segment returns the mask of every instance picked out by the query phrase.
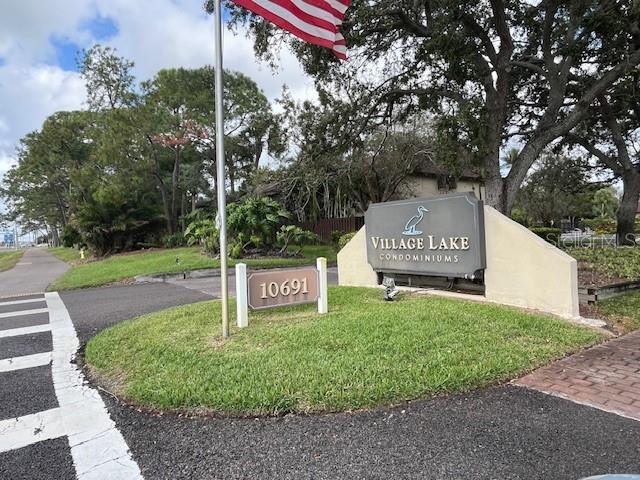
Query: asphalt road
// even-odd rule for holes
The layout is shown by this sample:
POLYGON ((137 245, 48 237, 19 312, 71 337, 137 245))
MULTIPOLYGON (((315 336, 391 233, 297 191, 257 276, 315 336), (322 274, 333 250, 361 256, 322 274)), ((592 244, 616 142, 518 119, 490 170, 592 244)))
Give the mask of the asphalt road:
MULTIPOLYGON (((463 395, 444 397, 366 412, 343 414, 251 419, 190 419, 173 416, 153 416, 120 404, 108 395, 102 395, 146 479, 208 479, 227 478, 328 479, 420 478, 442 479, 572 479, 610 472, 640 472, 640 422, 518 387, 504 386, 482 390, 463 395)), ((62 295, 82 342, 98 331, 121 320, 168 306, 207 299, 206 295, 168 283, 69 292, 62 295)))
POLYGON ((138 285, 83 289, 64 292, 60 294, 74 323, 81 344, 85 344, 90 338, 100 331, 121 321, 145 314, 174 306, 192 303, 211 299, 211 297, 198 291, 175 286, 167 283, 153 283, 138 285))
POLYGON ((575 479, 594 474, 640 471, 640 423, 553 397, 516 387, 484 389, 467 395, 440 398, 362 413, 315 416, 293 416, 271 419, 191 419, 145 415, 119 405, 112 399, 108 401, 109 408, 144 474, 148 479, 228 479, 232 478, 309 479, 575 479))
MULTIPOLYGON (((0 371, 0 422, 59 407, 54 391, 51 365, 42 365, 37 367, 8 371, 0 371)), ((44 480, 54 478, 59 480, 74 479, 75 474, 67 440, 63 438, 44 441, 15 450, 0 453, 0 479, 23 480, 44 480)), ((49 352, 52 348, 52 332, 45 332, 0 338, 0 359, 8 359, 12 357, 49 352)), ((47 313, 4 318, 0 318, 0 332, 11 329, 45 325, 49 323, 49 317, 47 313)), ((40 301, 24 304, 0 306, 0 313, 18 312, 47 307, 43 296, 39 295, 40 301)), ((6 298, 0 301, 21 301, 34 298, 34 296, 23 296, 14 298, 6 298)), ((4 445, 0 437, 0 448, 4 445)), ((0 435, 4 432, 0 429, 0 435)))

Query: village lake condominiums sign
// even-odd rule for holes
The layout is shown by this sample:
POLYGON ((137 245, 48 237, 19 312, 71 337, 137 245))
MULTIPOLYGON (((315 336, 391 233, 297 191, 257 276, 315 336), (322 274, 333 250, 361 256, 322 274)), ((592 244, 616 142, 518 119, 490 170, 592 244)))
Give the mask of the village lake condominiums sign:
POLYGON ((473 278, 479 270, 485 269, 486 265, 484 230, 483 202, 477 199, 472 192, 446 195, 439 197, 372 204, 367 211, 365 217, 368 262, 376 272, 381 272, 463 278, 473 278))

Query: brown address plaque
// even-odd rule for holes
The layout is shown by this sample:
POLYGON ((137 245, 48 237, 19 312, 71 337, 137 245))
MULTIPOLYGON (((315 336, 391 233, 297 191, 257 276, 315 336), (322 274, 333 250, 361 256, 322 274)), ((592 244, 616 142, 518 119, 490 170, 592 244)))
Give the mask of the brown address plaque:
POLYGON ((248 278, 248 305, 253 310, 282 306, 317 302, 319 295, 319 279, 318 270, 312 266, 292 269, 282 269, 251 273, 248 278))

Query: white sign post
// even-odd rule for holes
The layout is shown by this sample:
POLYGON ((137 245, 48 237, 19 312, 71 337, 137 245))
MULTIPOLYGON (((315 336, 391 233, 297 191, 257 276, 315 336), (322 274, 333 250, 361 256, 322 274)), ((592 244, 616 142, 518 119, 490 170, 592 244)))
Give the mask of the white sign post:
POLYGON ((318 314, 326 314, 328 311, 328 289, 327 266, 327 258, 321 257, 317 259, 317 268, 319 275, 319 287, 318 310, 318 314))
POLYGON ((247 273, 246 264, 240 263, 235 265, 236 289, 237 319, 237 324, 238 328, 243 328, 248 327, 248 309, 247 294, 248 290, 247 283, 247 273))

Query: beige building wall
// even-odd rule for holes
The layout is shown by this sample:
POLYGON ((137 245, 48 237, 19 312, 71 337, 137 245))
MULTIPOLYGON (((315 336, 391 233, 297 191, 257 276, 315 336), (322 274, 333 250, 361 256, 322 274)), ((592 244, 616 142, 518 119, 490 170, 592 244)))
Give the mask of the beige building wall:
POLYGON ((488 301, 539 310, 570 318, 579 317, 577 260, 547 242, 516 222, 503 215, 491 207, 485 206, 485 218, 487 262, 487 268, 485 272, 485 295, 488 301))
POLYGON ((349 243, 338 252, 337 256, 339 284, 349 286, 358 286, 373 287, 377 286, 377 275, 367 261, 366 242, 366 227, 362 227, 355 235, 349 243))
MULTIPOLYGON (((485 299, 491 302, 537 310, 569 318, 579 318, 578 295, 577 264, 576 260, 502 214, 491 207, 485 206, 485 218, 487 266, 485 273, 485 299)), ((377 287, 377 275, 367 262, 366 249, 366 225, 354 237, 338 254, 339 285, 343 285, 377 287)))
POLYGON ((457 189, 453 189, 448 192, 441 192, 438 188, 437 180, 435 178, 423 176, 415 176, 409 180, 409 188, 411 192, 411 197, 416 198, 428 198, 438 196, 445 193, 464 192, 474 192, 477 198, 482 199, 486 198, 486 193, 485 188, 480 182, 476 182, 465 180, 457 180, 457 189))

